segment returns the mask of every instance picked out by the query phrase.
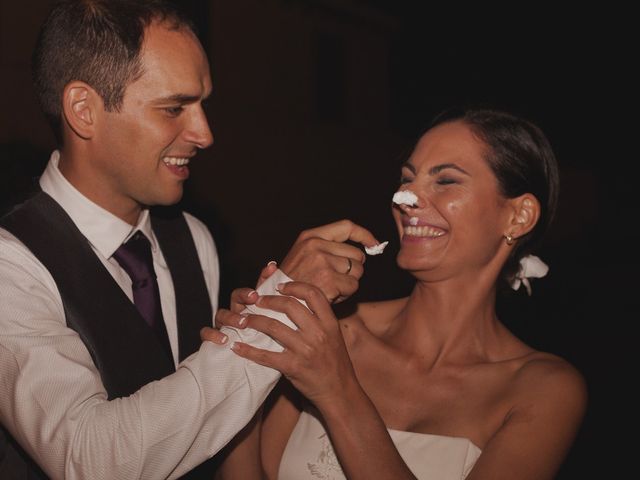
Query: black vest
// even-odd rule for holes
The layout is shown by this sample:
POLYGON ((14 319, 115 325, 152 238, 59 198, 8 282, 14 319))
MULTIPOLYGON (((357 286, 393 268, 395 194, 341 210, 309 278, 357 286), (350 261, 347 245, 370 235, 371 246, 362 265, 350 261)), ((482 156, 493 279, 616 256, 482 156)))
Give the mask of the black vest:
MULTIPOLYGON (((0 224, 24 243, 53 276, 62 299, 67 325, 78 333, 91 355, 110 399, 128 396, 146 384, 175 372, 173 361, 167 354, 143 318, 94 253, 89 243, 63 209, 46 193, 40 192, 0 220, 0 224)), ((175 291, 179 346, 179 357, 181 361, 199 349, 200 343, 199 331, 202 327, 211 325, 212 311, 209 296, 193 239, 183 214, 173 208, 153 210, 151 216, 152 227, 170 271, 175 291)), ((3 428, 0 432, 0 479, 47 478, 3 428)), ((200 478, 194 470, 192 478, 200 478)))

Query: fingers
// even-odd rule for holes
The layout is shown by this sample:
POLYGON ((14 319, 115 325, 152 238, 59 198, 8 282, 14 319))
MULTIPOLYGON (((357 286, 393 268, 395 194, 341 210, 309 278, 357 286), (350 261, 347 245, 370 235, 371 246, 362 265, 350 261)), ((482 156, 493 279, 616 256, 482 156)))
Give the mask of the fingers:
POLYGON ((299 239, 303 240, 307 238, 316 237, 335 242, 344 242, 348 240, 367 246, 372 246, 379 243, 371 232, 349 220, 345 219, 337 222, 307 230, 301 233, 299 239))
POLYGON ((326 240, 319 237, 310 237, 305 240, 308 249, 315 249, 322 252, 328 253, 335 256, 349 258, 360 263, 364 263, 366 259, 365 253, 359 248, 349 244, 326 240))
MULTIPOLYGON (((333 323, 337 321, 330 305, 320 290, 308 284, 293 281, 278 285, 279 292, 286 296, 298 298, 305 301, 309 310, 315 314, 317 320, 322 321, 330 321, 333 323)), ((266 302, 269 301, 265 296, 266 302)), ((263 299, 260 303, 265 302, 263 299)))
POLYGON ((209 341, 220 345, 225 344, 228 340, 228 336, 216 329, 209 327, 204 327, 200 332, 200 336, 202 341, 209 341))
MULTIPOLYGON (((308 330, 313 327, 316 322, 315 317, 311 311, 296 299, 288 296, 266 295, 268 296, 261 296, 256 305, 262 308, 283 313, 302 331, 308 330)), ((252 328, 256 328, 252 317, 251 322, 252 328)))
POLYGON ((276 271, 278 267, 277 262, 276 262, 272 260, 263 268, 258 279, 257 283, 256 288, 258 287, 272 275, 276 271))
POLYGON ((339 325, 328 303, 319 289, 311 285, 300 282, 289 282, 277 286, 283 295, 279 296, 261 296, 256 304, 260 307, 286 313, 299 328, 294 330, 275 320, 261 315, 248 315, 248 325, 270 336, 280 343, 285 349, 280 352, 274 352, 257 348, 242 342, 234 342, 230 348, 238 355, 261 365, 276 369, 283 373, 299 391, 313 402, 326 400, 330 403, 335 398, 336 392, 341 392, 344 387, 344 381, 355 377, 339 325), (296 298, 305 300, 311 309, 305 307, 296 298))
POLYGON ((309 283, 319 288, 330 301, 341 301, 352 295, 358 289, 358 281, 364 273, 365 254, 362 249, 344 242, 348 241, 360 243, 366 246, 373 246, 379 243, 375 237, 366 229, 348 220, 343 220, 308 230, 302 232, 281 264, 280 269, 291 278, 297 281, 309 283))
POLYGON ((324 255, 326 261, 331 267, 335 271, 340 274, 351 275, 357 279, 361 278, 364 273, 364 264, 366 260, 366 256, 363 251, 350 245, 332 242, 329 242, 319 239, 308 240, 311 243, 315 242, 319 243, 317 250, 319 254, 324 255))
MULTIPOLYGON (((262 296, 257 303, 259 307, 284 313, 298 326, 298 332, 304 336, 315 336, 319 330, 336 330, 337 320, 329 303, 321 290, 309 284, 301 282, 288 282, 277 285, 282 296, 262 296), (304 300, 307 305, 306 307, 298 300, 304 300)), ((249 315, 251 326, 272 336, 269 331, 262 329, 266 327, 254 327, 253 318, 259 316, 249 315)))
POLYGON ((286 349, 295 350, 300 350, 297 347, 299 341, 297 337, 298 335, 296 331, 283 323, 267 316, 255 314, 247 315, 247 322, 246 326, 261 332, 267 335, 275 340, 286 349))
POLYGON ((334 279, 332 283, 333 289, 329 288, 323 288, 321 292, 325 293, 325 298, 332 303, 338 303, 346 299, 352 295, 357 291, 359 285, 358 280, 354 275, 334 275, 334 279), (330 295, 326 295, 326 291, 331 292, 330 295))
POLYGON ((230 300, 230 309, 234 312, 239 313, 244 309, 246 305, 253 304, 256 302, 259 296, 255 290, 248 288, 240 288, 233 290, 230 300))
MULTIPOLYGON (((216 315, 216 328, 229 327, 243 329, 248 327, 264 333, 272 338, 286 348, 294 348, 295 340, 295 331, 286 325, 279 321, 263 315, 255 314, 240 315, 225 309, 220 309, 216 315)), ((274 296, 261 298, 281 299, 262 303, 263 308, 284 312, 289 312, 297 320, 293 321, 299 326, 304 325, 308 327, 314 320, 310 320, 312 313, 296 300, 290 297, 285 297, 274 296)), ((201 338, 205 339, 203 335, 207 335, 206 339, 217 343, 222 343, 216 334, 217 330, 213 329, 201 330, 201 338)))
POLYGON ((234 342, 231 348, 237 355, 264 366, 272 368, 284 373, 286 370, 286 356, 281 353, 273 352, 257 348, 242 342, 234 342))
POLYGON ((368 247, 379 243, 369 231, 347 219, 337 222, 305 231, 301 233, 291 250, 283 262, 281 269, 288 274, 292 272, 298 273, 299 277, 291 277, 297 280, 311 282, 309 276, 300 275, 300 271, 310 271, 319 267, 329 267, 338 273, 344 274, 348 273, 357 278, 361 277, 364 271, 362 266, 366 259, 365 253, 359 248, 344 242, 348 240, 361 243, 368 247), (360 264, 354 270, 353 263, 360 264), (349 259, 352 263, 352 267, 349 269, 349 259))
POLYGON ((220 309, 216 312, 215 319, 215 324, 216 328, 221 328, 225 326, 230 327, 237 328, 241 329, 247 327, 247 316, 228 310, 224 309, 220 309))

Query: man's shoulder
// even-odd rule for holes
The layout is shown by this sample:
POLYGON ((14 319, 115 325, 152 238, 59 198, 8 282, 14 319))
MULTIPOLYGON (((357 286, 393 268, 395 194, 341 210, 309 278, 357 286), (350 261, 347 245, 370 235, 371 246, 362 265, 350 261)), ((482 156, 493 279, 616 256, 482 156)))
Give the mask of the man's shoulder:
POLYGON ((11 282, 11 290, 21 289, 32 293, 38 289, 39 292, 42 286, 48 291, 55 291, 55 284, 48 270, 24 243, 12 233, 0 226, 0 284, 3 288, 3 290, 7 290, 7 282, 11 282))
POLYGON ((27 197, 21 202, 6 209, 0 219, 0 257, 4 260, 21 261, 33 258, 33 254, 28 246, 30 238, 43 236, 49 239, 49 233, 40 220, 42 216, 48 214, 42 209, 43 202, 46 203, 51 199, 41 192, 37 192, 27 197))
POLYGON ((5 260, 9 258, 20 258, 29 252, 28 248, 11 232, 0 225, 0 260, 5 260))

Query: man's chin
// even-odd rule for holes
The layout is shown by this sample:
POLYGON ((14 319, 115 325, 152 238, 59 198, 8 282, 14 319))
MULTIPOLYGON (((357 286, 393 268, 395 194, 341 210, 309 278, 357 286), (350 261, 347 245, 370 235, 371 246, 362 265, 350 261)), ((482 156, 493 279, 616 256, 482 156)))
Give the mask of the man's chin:
POLYGON ((171 194, 159 196, 153 199, 151 199, 147 205, 150 207, 159 206, 170 206, 174 205, 178 203, 182 200, 183 196, 183 191, 181 188, 180 191, 177 191, 171 194))

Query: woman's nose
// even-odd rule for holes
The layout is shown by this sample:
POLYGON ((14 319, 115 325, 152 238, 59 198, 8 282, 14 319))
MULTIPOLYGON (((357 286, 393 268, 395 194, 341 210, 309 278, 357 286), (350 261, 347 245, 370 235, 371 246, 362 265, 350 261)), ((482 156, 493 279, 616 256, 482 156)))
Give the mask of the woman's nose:
POLYGON ((393 200, 402 211, 406 213, 412 212, 419 209, 424 207, 426 203, 424 199, 413 191, 409 189, 404 189, 397 192, 394 196, 393 200), (401 195, 397 196, 399 192, 401 195))

